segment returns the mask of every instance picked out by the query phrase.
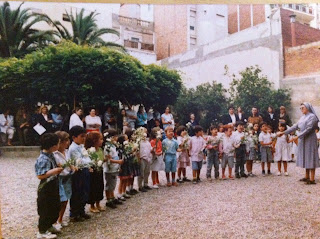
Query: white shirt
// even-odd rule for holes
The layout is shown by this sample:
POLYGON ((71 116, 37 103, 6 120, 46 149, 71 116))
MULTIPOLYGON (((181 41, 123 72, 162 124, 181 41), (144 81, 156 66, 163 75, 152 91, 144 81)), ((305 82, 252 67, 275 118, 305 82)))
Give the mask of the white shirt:
POLYGON ((245 133, 244 135, 244 132, 241 132, 241 133, 237 131, 236 131, 232 133, 232 136, 237 143, 238 145, 241 141, 241 138, 244 137, 245 133))
POLYGON ((230 137, 229 137, 225 135, 223 138, 222 143, 222 145, 223 153, 228 156, 233 156, 234 154, 236 141, 234 137, 233 136, 232 134, 230 137))
POLYGON ((92 117, 91 115, 87 115, 85 118, 86 125, 86 129, 96 129, 98 128, 93 128, 90 126, 96 124, 101 126, 102 125, 101 118, 98 116, 96 116, 92 117))
POLYGON ((265 144, 270 143, 272 142, 272 138, 270 133, 267 133, 261 132, 259 136, 259 142, 263 142, 265 144))
MULTIPOLYGON (((60 152, 61 151, 56 151, 53 153, 55 158, 56 163, 61 165, 61 166, 67 162, 67 159, 68 151, 66 148, 65 153, 65 155, 60 152)), ((72 172, 70 168, 68 167, 66 167, 60 174, 61 176, 65 176, 70 174, 72 172)))
POLYGON ((232 123, 235 124, 236 122, 236 118, 235 114, 231 115, 232 114, 229 114, 232 120, 232 123))
MULTIPOLYGON (((119 171, 120 165, 121 164, 111 163, 110 162, 109 168, 107 162, 104 162, 103 165, 103 169, 104 173, 114 173, 119 171)), ((115 146, 113 146, 110 148, 110 152, 106 152, 108 151, 104 150, 104 155, 110 155, 113 160, 120 160, 118 154, 118 153, 115 146)))
POLYGON ((167 114, 163 113, 161 116, 162 120, 163 118, 165 122, 167 122, 171 121, 171 124, 163 124, 167 127, 169 126, 174 127, 174 122, 173 115, 171 114, 167 114))
POLYGON ((69 129, 70 129, 75 126, 79 126, 83 127, 83 123, 79 116, 75 113, 71 115, 69 125, 69 129))
POLYGON ((269 113, 270 118, 273 119, 274 115, 273 113, 269 113))
POLYGON ((241 121, 242 119, 242 113, 238 113, 238 116, 241 121))
POLYGON ((204 159, 203 155, 204 156, 203 152, 202 152, 206 144, 206 142, 201 136, 197 137, 198 136, 193 136, 190 141, 190 149, 191 161, 196 161, 200 162, 204 159))
POLYGON ((0 114, 0 128, 1 132, 6 133, 9 128, 14 129, 14 117, 11 115, 7 115, 7 117, 4 116, 4 114, 0 114), (6 126, 5 124, 8 120, 8 124, 6 126))
POLYGON ((151 154, 152 147, 149 141, 145 140, 140 142, 140 158, 146 160, 147 162, 151 162, 152 158, 152 152, 151 154))

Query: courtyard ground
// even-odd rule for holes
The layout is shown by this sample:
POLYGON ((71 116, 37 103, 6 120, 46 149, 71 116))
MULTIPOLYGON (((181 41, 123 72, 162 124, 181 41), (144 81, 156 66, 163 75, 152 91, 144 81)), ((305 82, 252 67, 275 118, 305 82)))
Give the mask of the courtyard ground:
MULTIPOLYGON (((69 227, 63 229, 63 232, 59 238, 183 238, 320 238, 320 184, 318 179, 316 185, 305 185, 298 181, 303 175, 303 170, 295 167, 295 163, 289 163, 289 170, 290 176, 275 176, 276 164, 272 165, 274 175, 263 177, 261 175, 260 164, 254 164, 254 172, 258 176, 252 178, 209 182, 205 180, 206 165, 202 170, 203 181, 196 185, 185 183, 176 187, 155 189, 149 192, 136 195, 114 210, 108 209, 104 212, 93 215, 91 220, 74 224, 70 223, 69 227)), ((35 177, 34 168, 35 159, 10 159, 0 158, 1 208, 2 228, 3 238, 35 238, 37 230, 36 191, 39 180, 35 177)), ((165 184, 164 172, 161 172, 161 183, 165 184)), ((191 170, 188 168, 188 177, 191 178, 191 170)))

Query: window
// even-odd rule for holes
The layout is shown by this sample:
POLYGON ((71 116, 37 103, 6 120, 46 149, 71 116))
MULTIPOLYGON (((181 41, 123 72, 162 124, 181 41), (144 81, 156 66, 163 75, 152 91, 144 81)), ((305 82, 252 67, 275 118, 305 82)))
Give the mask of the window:
POLYGON ((139 42, 139 38, 133 37, 131 37, 131 41, 138 42, 139 42))
POLYGON ((190 30, 193 30, 194 32, 195 28, 194 26, 190 26, 190 30))
POLYGON ((68 15, 67 14, 63 14, 62 18, 64 22, 65 21, 70 22, 70 19, 68 15))
POLYGON ((190 40, 190 45, 196 45, 196 38, 191 37, 190 40))
POLYGON ((196 11, 192 10, 190 10, 190 17, 196 17, 196 11))

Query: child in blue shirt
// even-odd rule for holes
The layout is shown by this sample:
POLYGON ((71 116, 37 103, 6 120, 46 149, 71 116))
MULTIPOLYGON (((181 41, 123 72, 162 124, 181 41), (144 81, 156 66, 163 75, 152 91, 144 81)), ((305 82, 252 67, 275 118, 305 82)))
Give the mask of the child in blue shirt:
POLYGON ((37 178, 41 180, 38 189, 37 207, 39 218, 39 222, 38 227, 39 231, 36 238, 56 238, 56 235, 50 232, 57 233, 60 231, 53 227, 53 225, 57 220, 59 216, 60 206, 59 186, 58 175, 62 172, 62 168, 57 166, 55 159, 52 153, 57 150, 59 146, 59 137, 52 133, 46 133, 40 138, 41 150, 42 150, 35 164, 35 170, 37 178))
POLYGON ((92 218, 87 214, 85 212, 85 206, 87 202, 89 197, 90 187, 90 171, 94 171, 88 167, 91 161, 87 151, 84 147, 86 136, 86 131, 83 127, 79 126, 75 126, 70 129, 69 133, 73 141, 69 148, 69 158, 76 159, 77 163, 82 164, 81 168, 74 173, 72 177, 72 195, 70 201, 70 217, 72 221, 77 222, 92 218))
POLYGON ((176 154, 177 152, 181 152, 181 150, 178 143, 174 138, 173 140, 174 133, 174 129, 170 126, 165 129, 166 137, 166 139, 162 141, 162 145, 164 153, 165 169, 167 181, 167 186, 169 187, 173 185, 174 186, 178 186, 178 185, 175 181, 175 175, 177 167, 177 163, 176 154), (170 173, 171 171, 172 180, 172 184, 170 181, 170 173))

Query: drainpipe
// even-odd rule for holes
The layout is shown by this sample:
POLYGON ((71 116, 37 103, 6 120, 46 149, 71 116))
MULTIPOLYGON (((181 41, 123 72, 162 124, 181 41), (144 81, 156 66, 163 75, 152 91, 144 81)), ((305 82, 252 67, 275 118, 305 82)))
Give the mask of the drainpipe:
POLYGON ((296 46, 296 39, 295 26, 296 16, 297 15, 293 14, 288 17, 290 17, 291 29, 291 35, 292 47, 296 46))

